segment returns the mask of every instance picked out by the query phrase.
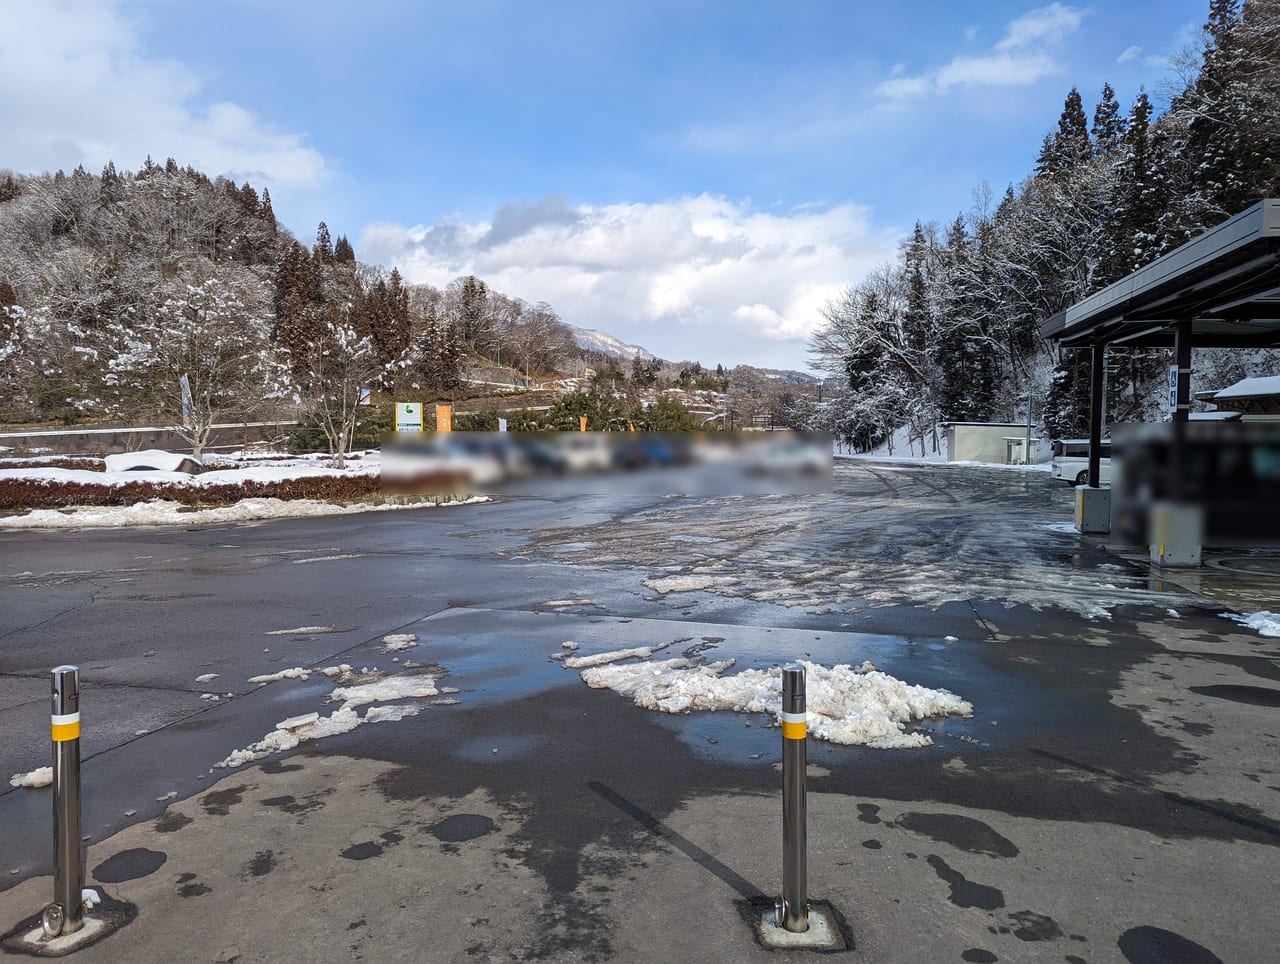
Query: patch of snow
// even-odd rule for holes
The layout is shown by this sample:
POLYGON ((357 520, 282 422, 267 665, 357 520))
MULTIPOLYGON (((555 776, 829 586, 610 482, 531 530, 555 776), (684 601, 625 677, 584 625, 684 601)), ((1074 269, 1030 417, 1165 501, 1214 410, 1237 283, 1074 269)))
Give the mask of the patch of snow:
POLYGON ((341 632, 333 626, 302 626, 291 629, 278 630, 266 632, 262 635, 271 636, 315 635, 341 632))
POLYGON ((584 599, 566 599, 562 600, 554 600, 545 602, 543 605, 554 608, 559 608, 575 606, 596 605, 592 600, 584 599))
POLYGON ((321 674, 329 678, 333 678, 339 676, 351 674, 353 670, 352 665, 343 663, 337 666, 326 667, 320 670, 321 674))
POLYGON ((580 648, 580 644, 573 641, 566 641, 561 644, 562 649, 573 651, 580 648))
POLYGON ((169 792, 159 797, 155 798, 157 802, 163 802, 177 798, 177 791, 169 791, 169 792))
POLYGON ((361 553, 345 553, 305 559, 293 560, 292 564, 296 565, 301 564, 308 564, 329 561, 335 561, 359 558, 363 558, 365 554, 361 553))
POLYGON ((1045 523, 1038 526, 1042 530, 1073 535, 1080 535, 1079 531, 1074 522, 1056 522, 1052 523, 1045 523))
POLYGON ((1177 609, 1170 608, 1166 608, 1166 614, 1172 618, 1181 618, 1180 614, 1177 609))
MULTIPOLYGON (((973 716, 972 705, 949 691, 911 685, 879 671, 869 662, 857 667, 839 665, 829 668, 802 660, 806 673, 809 732, 816 738, 844 745, 863 745, 880 749, 921 747, 933 743, 927 733, 906 733, 905 724, 942 715, 973 716)), ((753 714, 765 713, 781 719, 781 668, 749 669, 732 676, 721 676, 735 662, 731 660, 702 664, 683 658, 655 662, 601 666, 585 670, 581 678, 592 688, 608 688, 631 698, 639 707, 671 713, 724 710, 753 714)))
POLYGON ((1219 613, 1221 617, 1229 619, 1268 637, 1280 637, 1280 614, 1267 611, 1262 611, 1250 614, 1219 613))
POLYGON ((91 910, 101 902, 101 896, 96 890, 89 888, 83 888, 81 896, 82 898, 82 905, 85 910, 91 910))
POLYGON ((46 766, 24 773, 17 773, 12 775, 9 781, 11 787, 40 788, 50 786, 53 781, 53 772, 51 766, 46 766))
POLYGON ((410 698, 423 698, 438 695, 434 676, 423 675, 408 677, 395 677, 361 685, 335 688, 329 697, 343 704, 327 717, 312 713, 283 720, 261 740, 243 749, 234 751, 223 760, 215 764, 215 768, 233 768, 262 759, 274 753, 292 749, 305 742, 348 732, 365 723, 392 722, 419 713, 418 705, 372 706, 361 717, 356 708, 367 704, 410 698))
POLYGON ((390 677, 373 683, 335 688, 331 695, 332 699, 342 701, 346 706, 356 707, 375 702, 382 702, 406 698, 423 698, 438 695, 438 690, 435 685, 435 677, 427 675, 390 677))
POLYGON ((219 677, 219 674, 213 673, 209 673, 207 674, 203 674, 195 678, 195 682, 200 683, 207 683, 219 677))
POLYGON ((309 713, 289 718, 276 724, 276 729, 287 730, 294 730, 315 723, 319 718, 319 712, 309 713))
POLYGON ((644 580, 644 585, 662 594, 681 592, 699 591, 714 587, 731 585, 738 582, 738 578, 733 576, 691 575, 675 575, 644 580))
POLYGON ((388 653, 395 652, 400 652, 412 648, 417 644, 418 638, 416 634, 390 634, 382 638, 383 651, 388 653))
POLYGON ((300 667, 293 668, 282 670, 276 673, 257 676, 248 679, 248 683, 261 684, 265 684, 286 679, 297 679, 308 680, 311 670, 300 667))
MULTIPOLYGON (((34 510, 22 515, 0 517, 0 528, 18 529, 41 528, 47 529, 108 528, 139 526, 229 524, 291 518, 328 516, 435 507, 433 503, 358 503, 343 505, 314 500, 283 500, 272 498, 250 498, 228 506, 191 510, 177 502, 162 500, 136 503, 130 506, 84 506, 66 510, 34 510)), ((83 476, 88 478, 58 478, 51 481, 68 481, 89 484, 103 479, 103 473, 62 470, 10 470, 0 473, 0 478, 14 476, 23 471, 83 476)), ((485 495, 440 505, 464 505, 492 501, 485 495)), ((123 473, 131 482, 147 477, 150 473, 123 473)), ((207 473, 203 476, 181 477, 210 481, 210 477, 223 473, 207 473)), ((247 479, 249 472, 235 472, 236 481, 247 479)), ((173 477, 165 475, 165 481, 171 481, 173 477)))
POLYGON ((627 649, 578 657, 571 657, 564 659, 562 666, 571 669, 584 669, 629 659, 648 659, 654 653, 667 648, 671 642, 650 646, 636 647, 627 649))

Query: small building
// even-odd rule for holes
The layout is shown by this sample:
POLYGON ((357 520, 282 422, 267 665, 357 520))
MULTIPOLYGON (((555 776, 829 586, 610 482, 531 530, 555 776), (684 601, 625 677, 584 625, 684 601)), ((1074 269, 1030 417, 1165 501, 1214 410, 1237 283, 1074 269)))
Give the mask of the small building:
POLYGON ((1195 393, 1196 399, 1214 404, 1218 412, 1235 412, 1244 417, 1253 416, 1280 416, 1280 376, 1248 377, 1226 388, 1213 392, 1195 393))
MULTIPOLYGON (((999 423, 943 422, 943 427, 946 432, 948 461, 970 461, 996 463, 1004 463, 1009 457, 1008 439, 1015 436, 1025 439, 1029 429, 1026 423, 999 423)), ((1039 440, 1033 436, 1033 445, 1039 440)))

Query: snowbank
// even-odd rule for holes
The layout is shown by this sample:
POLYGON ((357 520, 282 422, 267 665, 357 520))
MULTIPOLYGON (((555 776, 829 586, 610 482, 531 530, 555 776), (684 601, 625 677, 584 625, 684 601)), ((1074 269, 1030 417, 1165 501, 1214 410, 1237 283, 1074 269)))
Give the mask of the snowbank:
MULTIPOLYGON (((203 525, 237 523, 289 518, 331 516, 380 511, 430 508, 434 503, 361 503, 342 505, 313 500, 284 500, 272 498, 252 498, 222 507, 192 510, 177 502, 167 501, 139 502, 127 507, 89 506, 68 510, 35 510, 19 516, 0 517, 0 528, 18 529, 37 528, 63 529, 80 528, 106 528, 155 525, 203 525)), ((443 505, 461 505, 490 501, 489 497, 475 497, 443 505)))
MULTIPOLYGON (((863 745, 879 749, 923 747, 933 743, 927 734, 905 732, 906 723, 945 715, 972 716, 973 705, 946 690, 911 685, 879 671, 867 662, 856 668, 843 664, 829 668, 802 660, 806 673, 809 732, 816 738, 843 745, 863 745)), ((732 660, 700 664, 694 660, 679 658, 655 662, 605 665, 587 669, 580 674, 589 687, 610 689, 630 698, 640 707, 670 713, 729 710, 742 713, 764 713, 779 719, 781 711, 781 668, 749 669, 732 676, 720 675, 734 664, 732 660)))

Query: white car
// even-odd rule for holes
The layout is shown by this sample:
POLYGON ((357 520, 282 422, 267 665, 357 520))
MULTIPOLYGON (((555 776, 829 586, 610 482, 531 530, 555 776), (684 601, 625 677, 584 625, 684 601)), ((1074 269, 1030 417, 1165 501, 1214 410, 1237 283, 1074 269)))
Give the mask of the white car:
MULTIPOLYGON (((1053 441, 1053 456, 1051 467, 1051 476, 1073 486, 1088 484, 1090 444, 1088 439, 1067 439, 1053 441)), ((1099 484, 1108 484, 1112 481, 1111 444, 1110 440, 1103 440, 1100 447, 1099 484)))

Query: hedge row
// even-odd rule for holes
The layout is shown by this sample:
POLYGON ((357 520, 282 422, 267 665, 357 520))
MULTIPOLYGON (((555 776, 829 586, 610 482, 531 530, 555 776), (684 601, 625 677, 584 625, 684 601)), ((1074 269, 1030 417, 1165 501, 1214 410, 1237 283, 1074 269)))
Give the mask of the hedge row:
POLYGON ((459 492, 457 478, 417 479, 411 493, 403 486, 386 486, 378 476, 364 475, 314 477, 201 486, 140 481, 113 486, 31 479, 0 479, 0 511, 66 508, 80 506, 125 506, 152 500, 168 500, 195 507, 209 507, 229 505, 248 498, 304 499, 343 502, 396 495, 459 492))

